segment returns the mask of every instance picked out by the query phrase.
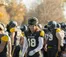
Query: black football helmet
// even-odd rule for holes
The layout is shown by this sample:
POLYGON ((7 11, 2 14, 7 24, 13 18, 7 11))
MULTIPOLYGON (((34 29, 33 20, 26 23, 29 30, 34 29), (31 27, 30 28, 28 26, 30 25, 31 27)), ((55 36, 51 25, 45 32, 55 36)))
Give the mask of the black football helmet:
POLYGON ((62 29, 65 29, 66 27, 66 23, 62 22, 63 23, 60 23, 62 29))
POLYGON ((52 21, 48 22, 48 28, 51 29, 56 29, 57 27, 57 22, 55 21, 52 21))
POLYGON ((23 25, 20 27, 21 31, 27 31, 28 30, 27 25, 23 25))
POLYGON ((28 23, 28 25, 37 25, 38 23, 38 19, 35 17, 31 17, 33 18, 29 18, 28 23))
POLYGON ((17 22, 15 21, 10 21, 9 24, 10 28, 15 27, 17 27, 17 22))

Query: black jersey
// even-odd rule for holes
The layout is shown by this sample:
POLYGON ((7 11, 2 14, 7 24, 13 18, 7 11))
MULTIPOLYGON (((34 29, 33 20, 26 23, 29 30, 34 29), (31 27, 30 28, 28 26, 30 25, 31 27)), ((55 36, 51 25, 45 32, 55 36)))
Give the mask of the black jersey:
MULTIPOLYGON (((7 42, 3 50, 0 54, 0 57, 4 57, 5 56, 6 57, 7 47, 7 42)), ((1 38, 6 35, 4 34, 0 34, 0 44, 1 42, 1 38)))
POLYGON ((58 40, 56 36, 56 30, 54 30, 49 32, 48 33, 48 41, 47 42, 48 46, 58 46, 58 40))
POLYGON ((66 44, 66 30, 64 30, 64 44, 66 44))
POLYGON ((24 33, 26 34, 25 35, 28 41, 28 46, 29 44, 28 48, 28 52, 31 52, 29 51, 33 50, 38 47, 39 42, 38 38, 40 37, 44 37, 40 35, 40 32, 42 31, 39 31, 32 33, 28 31, 24 33))

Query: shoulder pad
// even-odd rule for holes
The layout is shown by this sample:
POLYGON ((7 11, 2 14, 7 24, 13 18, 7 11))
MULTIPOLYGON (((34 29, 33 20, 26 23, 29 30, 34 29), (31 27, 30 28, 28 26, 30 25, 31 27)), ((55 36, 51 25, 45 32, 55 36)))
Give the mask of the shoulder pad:
POLYGON ((44 37, 45 34, 43 30, 41 31, 40 32, 40 36, 44 37))
POLYGON ((16 29, 12 28, 10 30, 11 34, 13 32, 15 32, 15 30, 16 29))
POLYGON ((4 36, 3 37, 2 35, 1 40, 7 42, 8 40, 8 36, 6 35, 4 36))
POLYGON ((58 28, 57 27, 56 32, 60 32, 61 30, 62 29, 58 28))
POLYGON ((24 32, 22 32, 21 36, 25 36, 24 32))

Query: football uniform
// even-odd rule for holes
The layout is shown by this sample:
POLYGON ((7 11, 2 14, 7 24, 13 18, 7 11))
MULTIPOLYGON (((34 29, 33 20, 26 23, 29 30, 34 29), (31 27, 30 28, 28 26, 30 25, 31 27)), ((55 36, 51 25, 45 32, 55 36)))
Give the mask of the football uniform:
POLYGON ((48 57, 55 57, 57 52, 58 44, 58 40, 56 36, 56 30, 52 30, 54 31, 49 31, 47 37, 48 35, 47 46, 47 51, 48 57))
POLYGON ((64 42, 63 51, 66 51, 66 31, 64 29, 64 42))
MULTIPOLYGON (((6 42, 6 46, 5 44, 3 51, 1 52, 0 53, 0 57, 7 57, 7 53, 6 55, 7 51, 7 48, 8 36, 4 34, 0 34, 0 43, 1 45, 1 41, 5 41, 6 42)), ((0 47, 1 47, 1 46, 0 45, 0 47)))
POLYGON ((33 33, 30 32, 30 31, 26 31, 28 32, 25 32, 25 35, 28 41, 28 46, 27 57, 39 57, 40 56, 40 52, 43 46, 43 43, 44 31, 37 31, 33 33), (30 54, 33 53, 32 55, 30 54))

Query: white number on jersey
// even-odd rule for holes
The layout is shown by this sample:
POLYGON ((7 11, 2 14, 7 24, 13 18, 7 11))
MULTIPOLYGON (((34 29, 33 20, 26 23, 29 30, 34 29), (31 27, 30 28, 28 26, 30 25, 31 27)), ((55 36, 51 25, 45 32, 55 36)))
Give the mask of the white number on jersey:
POLYGON ((49 41, 52 41, 53 40, 53 36, 54 35, 50 34, 47 36, 49 37, 49 41))
POLYGON ((28 39, 29 45, 29 46, 34 47, 36 46, 36 41, 33 37, 32 39, 28 39))

